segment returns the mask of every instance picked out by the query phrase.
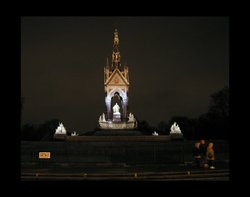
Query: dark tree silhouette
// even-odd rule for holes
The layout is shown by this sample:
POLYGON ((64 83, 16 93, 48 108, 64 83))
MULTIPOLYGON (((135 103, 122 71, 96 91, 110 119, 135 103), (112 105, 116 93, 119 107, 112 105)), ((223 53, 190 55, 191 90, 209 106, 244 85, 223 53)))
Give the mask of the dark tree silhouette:
POLYGON ((38 140, 37 133, 37 128, 33 125, 28 123, 24 125, 23 126, 21 130, 21 140, 27 140, 25 141, 34 140, 38 140))
POLYGON ((157 129, 159 134, 161 135, 163 135, 161 134, 168 135, 170 131, 169 127, 170 129, 169 125, 165 122, 164 121, 160 121, 158 124, 157 129))
POLYGON ((143 120, 144 121, 138 121, 138 130, 140 130, 142 134, 147 135, 151 135, 152 133, 153 128, 151 127, 147 121, 143 120))
POLYGON ((219 91, 211 95, 211 100, 210 104, 209 113, 213 114, 219 117, 228 118, 229 116, 229 89, 226 85, 226 87, 219 91))
POLYGON ((42 141, 47 141, 52 140, 56 129, 59 124, 59 120, 57 119, 53 119, 48 121, 47 121, 44 123, 36 126, 28 123, 23 126, 21 130, 21 140, 42 141))
POLYGON ((215 139, 228 139, 229 133, 229 89, 230 88, 226 87, 221 90, 211 95, 211 99, 209 109, 207 113, 203 114, 199 117, 198 124, 198 129, 199 133, 196 134, 196 137, 202 138, 215 139))
POLYGON ((44 124, 40 125, 39 130, 40 140, 45 141, 52 140, 56 129, 58 126, 60 121, 58 120, 60 119, 51 119, 53 120, 46 121, 44 124))

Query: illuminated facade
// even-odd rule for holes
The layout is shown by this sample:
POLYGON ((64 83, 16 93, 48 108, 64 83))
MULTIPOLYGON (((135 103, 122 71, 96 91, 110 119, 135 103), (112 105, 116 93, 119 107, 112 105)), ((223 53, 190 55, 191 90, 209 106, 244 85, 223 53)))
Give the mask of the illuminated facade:
POLYGON ((121 65, 121 56, 119 48, 119 37, 117 29, 115 29, 113 43, 112 61, 110 65, 107 57, 107 62, 104 68, 104 86, 105 96, 106 112, 100 116, 99 121, 100 128, 105 129, 132 129, 136 127, 136 121, 132 113, 128 113, 128 98, 129 82, 129 78, 128 65, 121 65))

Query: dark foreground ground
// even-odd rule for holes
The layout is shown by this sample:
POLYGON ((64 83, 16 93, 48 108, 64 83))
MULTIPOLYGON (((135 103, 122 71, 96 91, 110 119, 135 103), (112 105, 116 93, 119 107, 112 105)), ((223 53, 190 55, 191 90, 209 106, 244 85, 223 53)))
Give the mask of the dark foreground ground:
POLYGON ((104 164, 99 164, 88 166, 81 164, 74 164, 62 163, 51 166, 49 168, 41 166, 38 166, 34 163, 30 165, 26 163, 26 170, 25 168, 22 170, 21 179, 26 181, 37 180, 113 180, 138 181, 136 180, 145 181, 165 181, 188 180, 202 180, 225 181, 229 180, 229 170, 227 161, 223 163, 215 162, 216 169, 213 170, 209 169, 198 168, 189 164, 165 165, 138 165, 130 166, 123 164, 110 165, 104 164))
POLYGON ((94 140, 50 142, 21 142, 21 180, 27 181, 34 180, 102 180, 157 181, 197 180, 229 180, 230 175, 229 168, 229 158, 228 143, 224 141, 214 141, 216 153, 216 160, 214 164, 216 168, 214 170, 203 168, 199 168, 194 165, 192 153, 194 141, 164 141, 164 138, 157 140, 145 140, 145 136, 141 141, 138 137, 136 140, 126 139, 123 140, 112 137, 108 139, 100 138, 94 140), (51 153, 51 159, 39 159, 38 154, 42 151, 47 151, 51 153))

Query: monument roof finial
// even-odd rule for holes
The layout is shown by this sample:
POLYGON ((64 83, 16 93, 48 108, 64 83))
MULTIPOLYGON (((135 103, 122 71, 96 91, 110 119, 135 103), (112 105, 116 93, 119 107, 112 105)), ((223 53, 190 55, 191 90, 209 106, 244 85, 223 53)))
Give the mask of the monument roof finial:
POLYGON ((118 47, 119 43, 119 38, 117 29, 115 29, 114 36, 114 47, 118 47))

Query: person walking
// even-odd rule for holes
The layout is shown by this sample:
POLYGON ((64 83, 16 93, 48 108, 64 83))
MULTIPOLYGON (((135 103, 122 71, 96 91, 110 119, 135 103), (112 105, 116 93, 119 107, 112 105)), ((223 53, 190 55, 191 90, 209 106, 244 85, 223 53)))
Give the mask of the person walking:
POLYGON ((207 148, 206 147, 205 140, 201 139, 203 140, 200 140, 200 144, 199 148, 200 156, 201 157, 200 162, 202 166, 205 166, 206 162, 206 150, 207 148))
POLYGON ((195 144, 194 151, 193 153, 196 166, 199 167, 201 166, 201 162, 200 147, 200 142, 196 142, 195 144))
POLYGON ((211 141, 208 145, 206 153, 206 156, 209 168, 211 169, 215 169, 215 167, 213 165, 215 159, 215 155, 213 147, 213 143, 211 141))

